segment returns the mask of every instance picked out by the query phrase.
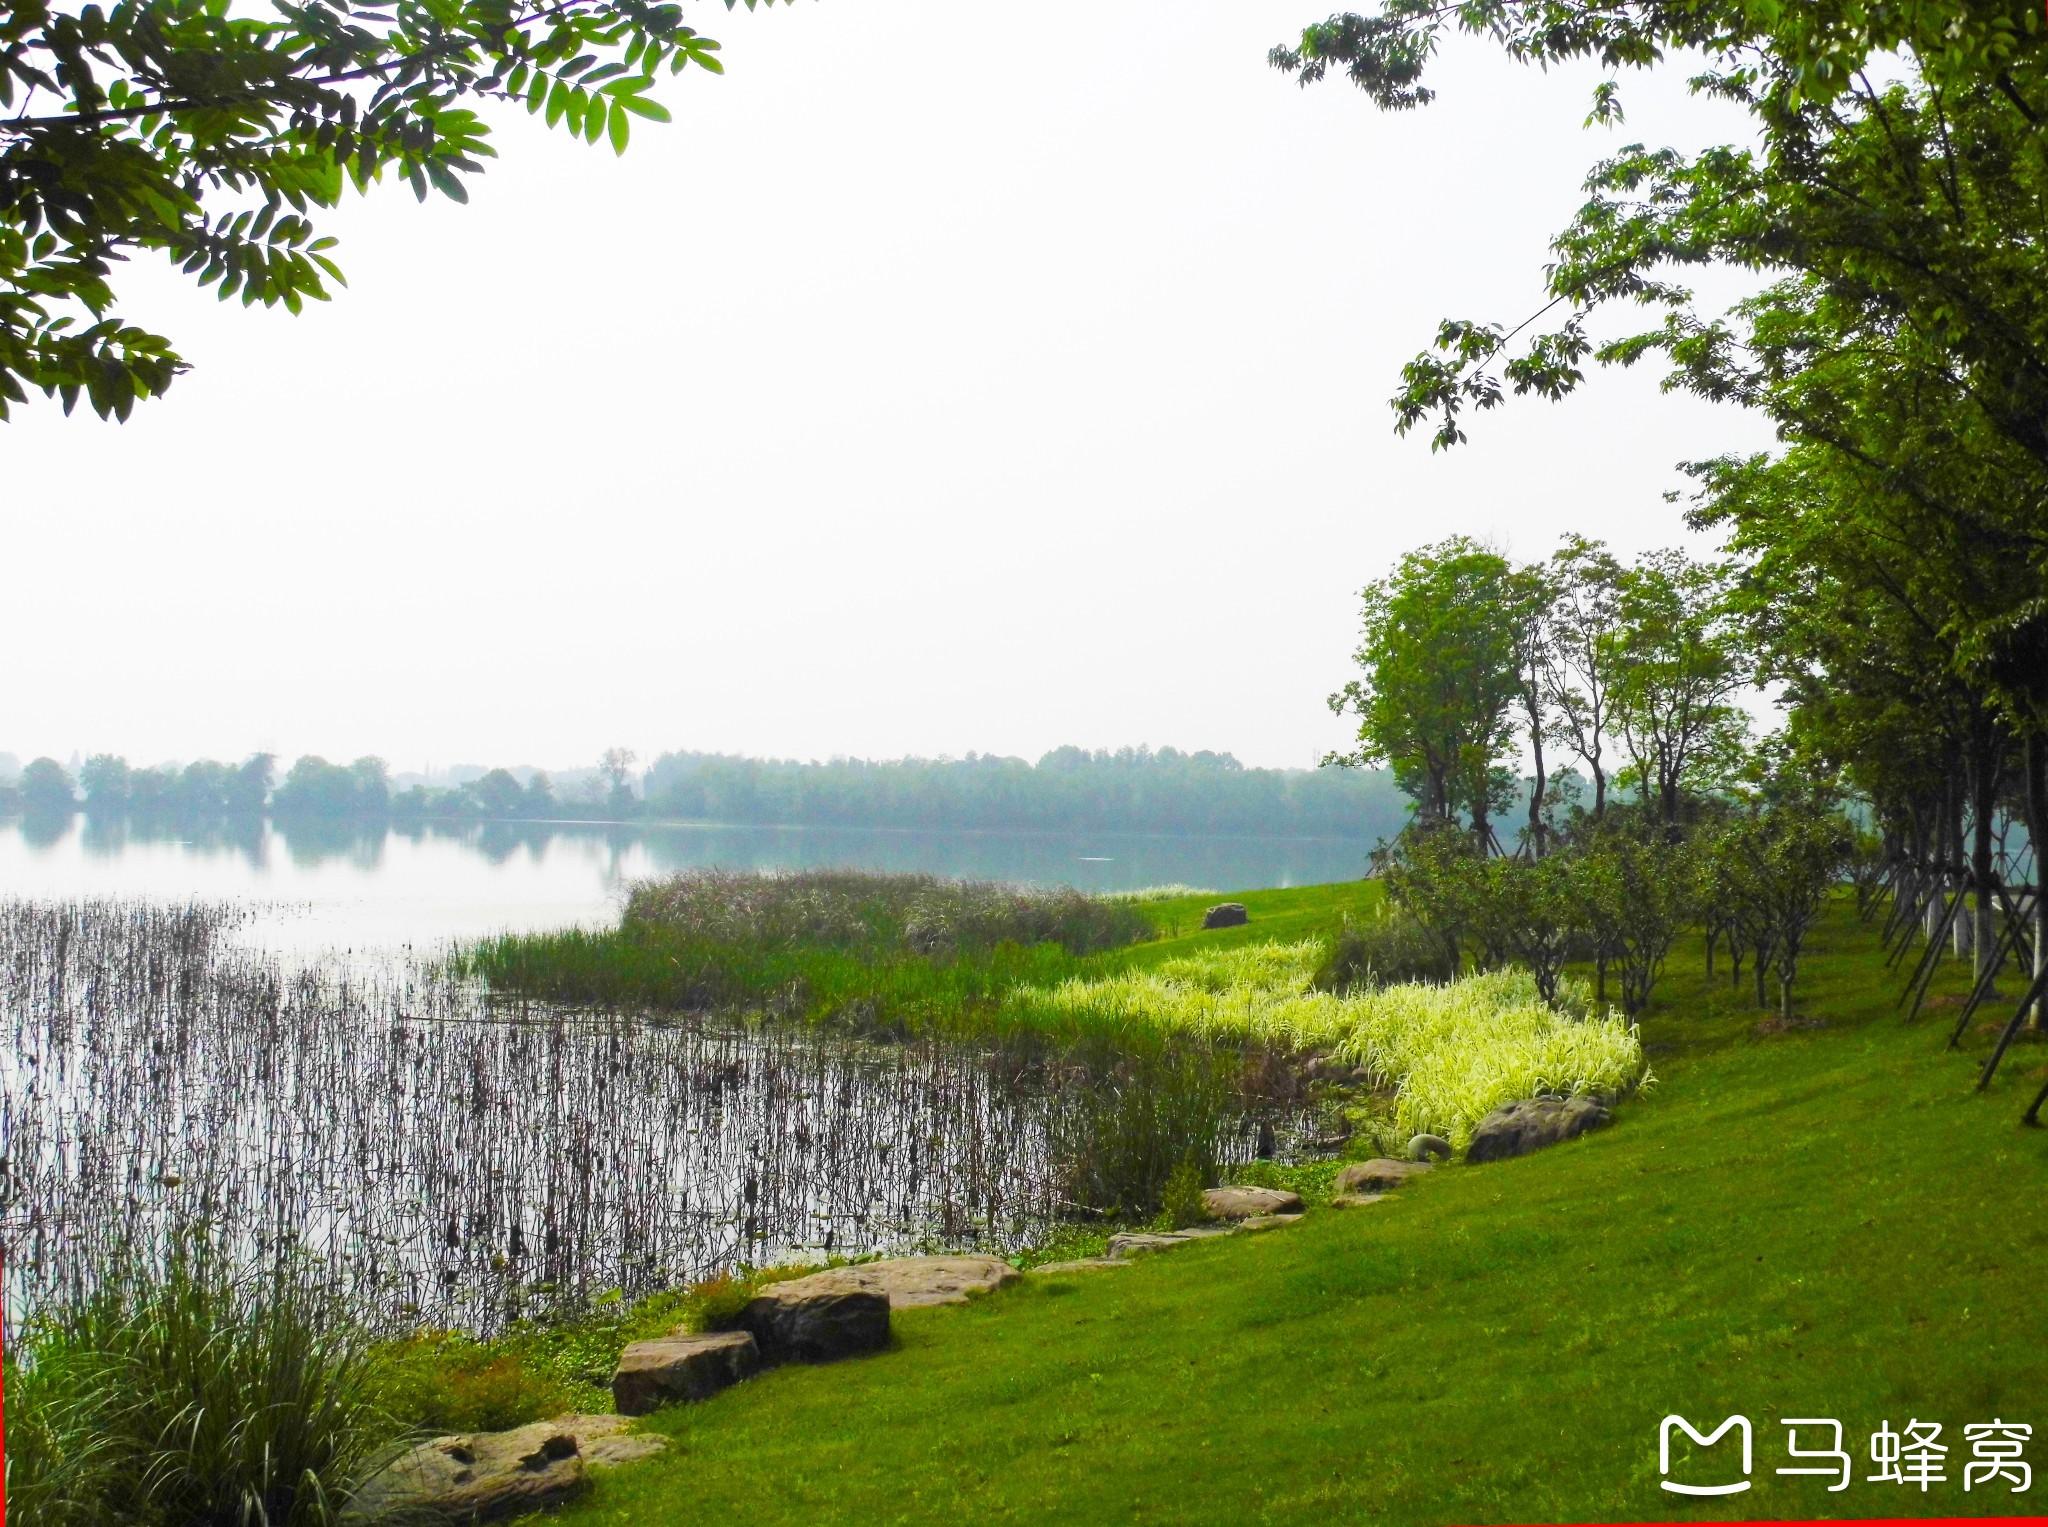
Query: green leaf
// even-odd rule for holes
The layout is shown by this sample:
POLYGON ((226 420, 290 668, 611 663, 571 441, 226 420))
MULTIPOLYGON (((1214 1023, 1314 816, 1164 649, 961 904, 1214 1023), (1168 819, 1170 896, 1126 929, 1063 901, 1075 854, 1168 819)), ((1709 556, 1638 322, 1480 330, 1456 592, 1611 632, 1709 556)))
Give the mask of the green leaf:
POLYGON ((672 120, 672 115, 661 103, 638 96, 621 96, 616 98, 618 105, 638 116, 658 122, 668 122, 672 120))
POLYGON ((469 200, 467 191, 462 182, 438 161, 429 161, 426 168, 435 187, 452 200, 465 205, 469 200))
POLYGON ((623 155, 627 147, 630 134, 630 118, 619 102, 615 99, 610 106, 608 116, 609 137, 616 154, 623 155))

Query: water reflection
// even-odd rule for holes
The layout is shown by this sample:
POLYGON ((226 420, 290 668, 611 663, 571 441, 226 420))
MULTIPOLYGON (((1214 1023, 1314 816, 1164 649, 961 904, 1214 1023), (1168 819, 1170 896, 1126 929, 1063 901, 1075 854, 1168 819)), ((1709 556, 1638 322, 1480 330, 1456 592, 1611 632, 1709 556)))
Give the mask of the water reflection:
POLYGON ((834 866, 956 875, 1103 891, 1177 883, 1227 890, 1318 883, 1359 877, 1371 847, 1364 840, 746 827, 677 824, 431 823, 389 827, 336 823, 147 823, 60 816, 0 823, 0 892, 29 896, 134 895, 181 900, 197 897, 291 904, 303 910, 280 937, 306 947, 394 947, 497 932, 608 920, 623 885, 639 877, 695 868, 788 869, 834 866))

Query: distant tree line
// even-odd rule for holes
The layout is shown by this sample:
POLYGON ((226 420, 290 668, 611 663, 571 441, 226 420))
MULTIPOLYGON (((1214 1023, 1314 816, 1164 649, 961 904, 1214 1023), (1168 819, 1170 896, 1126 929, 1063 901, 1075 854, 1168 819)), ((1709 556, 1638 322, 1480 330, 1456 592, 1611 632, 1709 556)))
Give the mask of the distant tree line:
POLYGON ((681 820, 743 825, 1230 834, 1357 838, 1368 842, 1401 830, 1407 809, 1391 777, 1382 773, 1247 768, 1229 754, 1139 747, 1103 752, 1064 746, 1037 760, 974 754, 962 759, 804 762, 685 752, 663 754, 641 775, 632 752, 615 748, 561 791, 544 771, 495 768, 461 785, 395 787, 385 761, 371 756, 340 764, 310 754, 297 760, 279 781, 272 755, 258 753, 236 766, 205 760, 180 767, 140 768, 109 754, 86 759, 75 779, 54 759, 31 762, 0 806, 48 816, 83 808, 94 817, 202 821, 274 815, 282 820, 339 822, 681 820))
POLYGON ((1247 768, 1227 753, 1137 747, 1105 752, 1062 746, 1032 763, 1017 757, 970 755, 964 759, 801 762, 698 753, 664 753, 646 775, 646 807, 659 816, 734 823, 907 828, 1000 829, 1358 837, 1369 841, 1399 830, 1407 813, 1398 792, 1383 773, 1350 778, 1336 771, 1247 768))

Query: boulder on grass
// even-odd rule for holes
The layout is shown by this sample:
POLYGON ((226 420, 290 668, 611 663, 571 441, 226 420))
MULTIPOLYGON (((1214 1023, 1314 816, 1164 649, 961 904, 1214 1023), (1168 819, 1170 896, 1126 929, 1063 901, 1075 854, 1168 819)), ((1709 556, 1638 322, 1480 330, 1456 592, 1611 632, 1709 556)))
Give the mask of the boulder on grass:
POLYGON ((1489 1113, 1475 1129, 1466 1157, 1468 1165, 1517 1157, 1579 1135, 1610 1122, 1612 1113, 1604 1106, 1584 1097, 1563 1098, 1536 1098, 1508 1104, 1489 1113))
POLYGON ((823 1273, 767 1286, 742 1309, 736 1325, 753 1336, 765 1360, 823 1362, 885 1349, 889 1340, 890 1298, 885 1294, 823 1273))
POLYGON ((1301 1214, 1304 1208, 1303 1201, 1297 1193, 1266 1188, 1227 1186, 1205 1190, 1204 1204, 1208 1214, 1217 1219, 1241 1221, 1263 1216, 1301 1214))
POLYGON ((1215 929, 1242 926, 1248 923, 1248 914, 1244 904, 1227 902, 1212 907, 1205 913, 1202 925, 1204 929, 1215 929))
POLYGON ((1349 1163, 1340 1169, 1335 1180, 1335 1191, 1340 1194, 1376 1194, 1399 1188, 1409 1180, 1432 1169, 1428 1163, 1378 1158, 1369 1161, 1349 1163))
POLYGON ((585 1460, 574 1432, 555 1422, 541 1422, 504 1432, 443 1436, 409 1450, 367 1482, 351 1501, 345 1516, 352 1524, 393 1518, 465 1524, 498 1521, 561 1505, 583 1493, 590 1486, 585 1460))
POLYGON ((761 1364, 756 1337, 745 1331, 679 1334, 633 1343, 624 1348, 610 1384, 618 1413, 629 1416, 645 1415, 666 1404, 706 1399, 756 1372, 761 1364))

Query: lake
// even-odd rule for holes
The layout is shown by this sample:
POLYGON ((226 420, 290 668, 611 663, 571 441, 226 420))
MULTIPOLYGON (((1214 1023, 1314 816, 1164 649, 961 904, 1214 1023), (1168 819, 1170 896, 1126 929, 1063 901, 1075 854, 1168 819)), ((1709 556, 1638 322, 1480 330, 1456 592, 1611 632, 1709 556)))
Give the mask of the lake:
POLYGON ((507 823, 402 829, 251 824, 205 829, 99 822, 80 814, 59 824, 0 823, 0 895, 40 899, 117 896, 273 903, 257 930, 265 946, 306 952, 425 945, 500 932, 606 922, 626 885, 636 879, 696 868, 771 870, 832 866, 931 873, 1108 891, 1181 883, 1223 891, 1323 883, 1362 876, 1371 845, 1358 839, 737 827, 716 825, 507 823))

